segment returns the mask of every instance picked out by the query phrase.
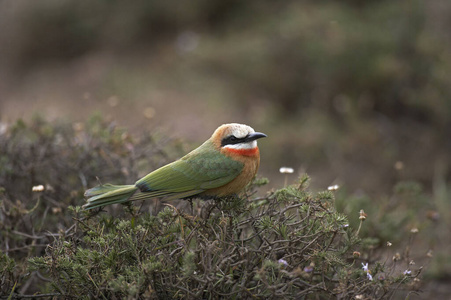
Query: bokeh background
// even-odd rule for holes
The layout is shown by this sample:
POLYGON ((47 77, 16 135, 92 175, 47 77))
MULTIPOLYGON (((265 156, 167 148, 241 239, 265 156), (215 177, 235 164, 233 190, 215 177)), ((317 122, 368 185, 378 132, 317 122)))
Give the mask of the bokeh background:
POLYGON ((65 119, 75 122, 83 120, 97 113, 135 132, 163 128, 168 135, 182 138, 195 146, 207 138, 218 125, 228 122, 242 122, 268 134, 269 139, 261 141, 262 159, 261 173, 277 185, 279 166, 292 166, 297 174, 307 172, 313 177, 313 184, 321 188, 337 182, 352 191, 378 194, 390 191, 395 181, 402 179, 416 179, 432 190, 435 179, 450 182, 451 124, 451 2, 444 0, 420 1, 270 1, 136 1, 132 4, 118 1, 48 1, 2 0, 0 4, 0 112, 2 123, 39 114, 50 120, 65 119))
POLYGON ((63 1, 49 0, 37 1, 0 1, 0 109, 3 122, 39 114, 51 119, 82 120, 97 112, 133 130, 148 130, 157 126, 165 128, 167 133, 195 143, 205 140, 217 126, 225 122, 244 122, 269 135, 269 139, 260 143, 263 155, 262 173, 269 176, 283 165, 294 167, 297 172, 307 171, 319 186, 338 183, 367 192, 381 192, 390 188, 395 180, 408 178, 420 180, 430 187, 434 178, 450 179, 451 127, 451 29, 451 3, 445 0, 423 1, 287 1, 276 3, 272 1, 137 1, 132 4, 115 1, 63 1))
MULTIPOLYGON (((20 118, 28 120, 37 114, 50 121, 62 120, 76 124, 98 114, 135 134, 157 130, 168 136, 182 139, 192 149, 208 138, 216 127, 223 123, 244 122, 269 136, 259 142, 262 158, 260 174, 270 179, 269 188, 282 185, 286 178, 278 173, 281 166, 293 167, 296 173, 289 177, 293 181, 305 171, 312 177, 312 186, 318 190, 337 183, 349 195, 368 195, 375 201, 391 194, 399 181, 417 181, 432 203, 438 196, 449 209, 451 174, 451 0, 418 0, 268 1, 204 0, 182 1, 122 1, 16 0, 0 0, 0 128, 20 118)), ((441 228, 442 252, 450 254, 450 222, 446 220, 441 228)), ((451 280, 451 267, 440 280, 451 280)), ((439 212, 448 217, 449 212, 439 212)))

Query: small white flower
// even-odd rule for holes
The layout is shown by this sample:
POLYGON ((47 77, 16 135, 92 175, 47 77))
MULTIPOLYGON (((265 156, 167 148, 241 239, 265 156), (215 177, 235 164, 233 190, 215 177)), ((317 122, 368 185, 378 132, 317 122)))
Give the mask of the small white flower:
POLYGON ((44 187, 43 185, 39 185, 37 186, 33 186, 32 188, 32 192, 40 192, 44 191, 44 187))
POLYGON ((411 233, 418 233, 419 232, 418 228, 412 228, 411 231, 411 233))
POLYGON ((328 189, 330 191, 335 191, 339 189, 339 185, 331 185, 333 186, 329 186, 328 189))
POLYGON ((314 266, 310 265, 308 267, 307 265, 304 269, 304 272, 309 273, 313 272, 314 268, 314 266))
POLYGON ((362 268, 365 272, 369 272, 368 265, 368 263, 364 264, 363 262, 362 265, 363 267, 362 268))
POLYGON ((392 246, 392 243, 388 241, 387 240, 387 245, 388 247, 392 246))
POLYGON ((294 171, 294 169, 289 167, 281 167, 279 170, 280 173, 285 174, 292 174, 294 171))
POLYGON ((402 273, 405 275, 410 275, 411 274, 411 270, 406 270, 402 273))
POLYGON ((363 262, 362 264, 362 268, 366 273, 367 277, 371 282, 373 279, 373 278, 370 271, 368 267, 368 263, 364 264, 363 262))
POLYGON ((288 265, 287 261, 283 259, 279 259, 278 262, 278 263, 283 265, 286 266, 288 265))
POLYGON ((349 227, 349 224, 344 224, 340 227, 345 228, 349 227))

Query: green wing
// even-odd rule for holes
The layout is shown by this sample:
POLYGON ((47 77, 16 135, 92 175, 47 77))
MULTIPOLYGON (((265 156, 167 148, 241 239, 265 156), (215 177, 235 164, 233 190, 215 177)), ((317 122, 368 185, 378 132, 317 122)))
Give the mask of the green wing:
POLYGON ((243 163, 234 160, 216 151, 211 143, 208 141, 179 160, 158 169, 142 178, 136 182, 136 186, 144 193, 148 193, 157 196, 163 196, 179 194, 179 196, 186 197, 200 193, 205 190, 219 187, 226 184, 235 178, 243 169, 243 163))

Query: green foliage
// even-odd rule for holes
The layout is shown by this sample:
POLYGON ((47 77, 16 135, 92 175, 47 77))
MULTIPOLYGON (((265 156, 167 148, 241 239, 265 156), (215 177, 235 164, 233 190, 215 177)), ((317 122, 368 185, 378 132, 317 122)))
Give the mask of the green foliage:
POLYGON ((44 257, 29 260, 31 270, 41 272, 51 279, 46 289, 71 297, 140 298, 180 298, 187 299, 231 297, 236 298, 285 298, 314 297, 328 298, 340 294, 349 299, 363 292, 378 299, 392 293, 397 278, 384 278, 384 291, 379 290, 380 281, 368 281, 362 272, 361 267, 351 254, 359 243, 345 216, 336 212, 332 202, 334 197, 330 192, 311 194, 301 185, 297 184, 268 194, 257 206, 250 198, 229 198, 195 203, 199 208, 199 216, 189 216, 170 204, 155 216, 144 213, 136 217, 136 224, 132 226, 132 214, 119 219, 101 215, 78 217, 77 229, 69 235, 60 237, 47 249, 44 257))
POLYGON ((2 289, 6 291, 13 291, 19 279, 18 272, 15 260, 11 258, 4 253, 0 253, 0 280, 2 289))
POLYGON ((21 120, 7 125, 0 135, 0 246, 2 252, 0 262, 0 296, 6 296, 16 286, 16 291, 25 286, 29 286, 28 291, 39 291, 38 285, 31 283, 37 280, 39 274, 26 272, 27 258, 34 258, 41 264, 45 248, 59 236, 64 236, 75 225, 71 214, 66 210, 78 212, 78 205, 83 204, 83 190, 96 184, 96 177, 109 181, 126 182, 134 182, 138 176, 137 172, 155 168, 167 161, 165 143, 150 135, 134 139, 123 130, 105 122, 99 116, 95 116, 85 123, 67 123, 53 124, 36 117, 28 124, 21 120))
MULTIPOLYGON (((420 272, 410 267, 414 274, 406 276, 396 269, 397 260, 390 263, 379 261, 372 253, 379 244, 361 222, 353 225, 345 214, 336 209, 338 200, 331 191, 312 192, 308 187, 309 179, 305 174, 294 184, 255 198, 256 190, 268 179, 258 179, 239 197, 205 200, 194 199, 190 208, 187 201, 174 201, 163 205, 151 200, 126 206, 107 207, 108 213, 86 212, 80 209, 84 187, 97 175, 119 181, 128 181, 136 162, 151 158, 156 160, 164 158, 149 153, 165 153, 153 138, 137 140, 103 122, 98 118, 93 118, 89 123, 70 126, 54 126, 37 119, 30 126, 20 121, 10 127, 6 134, 0 136, 9 171, 2 174, 1 216, 0 296, 20 298, 26 293, 68 298, 137 299, 149 298, 172 299, 258 298, 327 299, 333 297, 351 299, 362 296, 377 299, 389 297, 402 285, 412 282, 420 272), (26 175, 25 166, 33 166, 33 180, 17 183, 17 177, 26 175), (18 149, 24 150, 20 162, 14 156, 18 149), (127 170, 110 174, 113 165, 127 170), (361 270, 364 262, 369 262, 369 270, 361 270), (37 182, 44 186, 31 189, 37 182)), ((404 186, 397 195, 412 197, 404 186)))

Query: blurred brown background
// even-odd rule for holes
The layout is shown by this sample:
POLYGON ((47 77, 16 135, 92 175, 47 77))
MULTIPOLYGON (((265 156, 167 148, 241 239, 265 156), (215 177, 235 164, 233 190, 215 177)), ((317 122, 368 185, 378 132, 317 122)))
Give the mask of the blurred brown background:
POLYGON ((294 167, 297 174, 305 172, 312 176, 314 187, 321 188, 337 183, 352 193, 357 191, 372 194, 388 194, 398 180, 418 180, 432 194, 435 187, 449 185, 451 177, 451 2, 446 0, 416 1, 272 1, 199 0, 189 1, 80 1, 46 0, 42 1, 4 0, 0 3, 0 116, 2 123, 39 114, 50 120, 82 121, 97 113, 135 132, 162 128, 166 134, 184 139, 194 147, 208 138, 216 127, 226 122, 242 122, 268 134, 269 138, 260 142, 262 161, 260 174, 270 178, 273 186, 284 182, 277 170, 282 166, 294 167))

